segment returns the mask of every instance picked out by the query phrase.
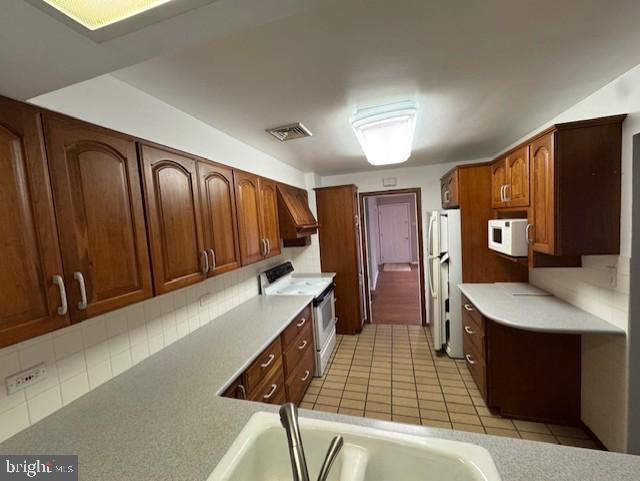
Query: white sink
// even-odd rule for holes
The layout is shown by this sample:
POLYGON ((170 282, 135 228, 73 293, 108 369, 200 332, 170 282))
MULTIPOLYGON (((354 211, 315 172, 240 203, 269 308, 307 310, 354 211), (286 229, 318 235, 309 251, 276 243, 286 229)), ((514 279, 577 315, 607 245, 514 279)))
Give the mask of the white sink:
MULTIPOLYGON (((502 481, 490 454, 486 449, 472 444, 427 437, 422 437, 339 423, 300 418, 299 422, 311 481, 316 479, 331 439, 339 433, 344 437, 344 445, 335 462, 328 480, 337 481, 502 481)), ((292 474, 285 430, 281 427, 278 414, 260 412, 253 415, 210 476, 207 481, 292 481, 292 474)))

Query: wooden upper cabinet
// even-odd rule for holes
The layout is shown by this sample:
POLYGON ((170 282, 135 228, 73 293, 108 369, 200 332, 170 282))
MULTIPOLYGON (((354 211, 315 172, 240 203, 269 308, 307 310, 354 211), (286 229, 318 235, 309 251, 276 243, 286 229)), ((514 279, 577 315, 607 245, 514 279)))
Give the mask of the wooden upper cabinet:
POLYGON ((203 241, 196 160, 167 148, 142 143, 139 147, 143 165, 147 212, 155 291, 159 294, 184 287, 202 280, 208 275, 208 260, 203 241))
POLYGON ((204 245, 209 258, 210 267, 209 274, 214 275, 232 270, 241 266, 237 224, 235 190, 232 169, 228 168, 206 161, 198 161, 198 167, 200 182, 200 189, 204 235, 204 245))
POLYGON ((273 257, 281 254, 280 236, 278 213, 277 185, 274 181, 261 177, 258 180, 260 196, 260 225, 262 236, 266 242, 266 249, 265 257, 273 257))
POLYGON ((146 233, 135 142, 127 136, 62 116, 45 114, 45 129, 58 227, 71 317, 73 321, 85 319, 147 298, 153 295, 146 233))
POLYGON ((492 208, 499 208, 506 207, 508 204, 505 194, 507 183, 507 164, 505 158, 501 158, 491 163, 491 204, 492 208))
POLYGON ((555 195, 554 172, 555 168, 554 149, 554 133, 550 133, 530 143, 531 161, 531 177, 533 188, 532 196, 531 223, 529 238, 535 251, 553 255, 555 251, 555 195))
POLYGON ((529 152, 528 146, 523 146, 506 155, 507 182, 506 195, 509 207, 527 207, 530 203, 529 193, 530 189, 529 175, 530 171, 529 152))
POLYGON ((60 289, 53 281, 55 275, 62 281, 63 273, 55 222, 47 162, 44 156, 44 143, 41 132, 41 121, 39 111, 0 97, 0 197, 2 205, 0 212, 0 244, 2 248, 0 259, 0 348, 62 327, 70 323, 68 314, 57 312, 63 302, 60 289))
POLYGON ((441 200, 442 208, 448 209, 453 208, 459 208, 458 181, 458 172, 456 168, 441 178, 441 200))
POLYGON ((246 265, 261 260, 265 251, 265 244, 262 237, 260 227, 260 196, 257 176, 243 171, 234 171, 234 176, 236 200, 240 251, 242 265, 246 265))
POLYGON ((285 239, 294 239, 304 237, 308 237, 317 232, 318 225, 314 216, 309 207, 308 200, 308 193, 304 190, 282 184, 278 186, 278 212, 280 235, 285 239))

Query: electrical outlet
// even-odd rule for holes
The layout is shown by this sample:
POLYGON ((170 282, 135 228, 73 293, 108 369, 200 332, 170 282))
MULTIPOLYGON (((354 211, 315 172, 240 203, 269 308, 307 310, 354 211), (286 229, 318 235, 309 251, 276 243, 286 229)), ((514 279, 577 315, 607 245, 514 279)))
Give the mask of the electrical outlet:
POLYGON ((214 294, 209 293, 202 295, 200 298, 200 306, 204 306, 210 303, 213 297, 213 295, 214 294))
POLYGON ((30 368, 7 377, 6 379, 7 393, 10 395, 43 380, 47 378, 47 373, 46 364, 43 362, 30 368))

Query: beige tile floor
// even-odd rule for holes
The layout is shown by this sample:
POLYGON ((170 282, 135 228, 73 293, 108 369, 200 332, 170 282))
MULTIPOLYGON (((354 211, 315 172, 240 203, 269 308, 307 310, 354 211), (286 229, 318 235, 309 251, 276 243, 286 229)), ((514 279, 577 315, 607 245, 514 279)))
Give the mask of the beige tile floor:
POLYGON ((420 326, 378 325, 365 325, 361 334, 356 336, 338 336, 338 342, 328 369, 324 376, 313 380, 301 404, 302 408, 415 424, 474 432, 597 449, 598 445, 588 433, 578 428, 514 420, 501 417, 487 408, 463 361, 451 359, 433 350, 429 330, 420 326))

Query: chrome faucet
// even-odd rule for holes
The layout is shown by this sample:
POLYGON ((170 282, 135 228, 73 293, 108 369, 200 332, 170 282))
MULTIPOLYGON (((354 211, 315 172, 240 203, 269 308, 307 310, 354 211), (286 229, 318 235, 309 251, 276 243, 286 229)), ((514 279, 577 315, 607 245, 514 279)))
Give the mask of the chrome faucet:
MULTIPOLYGON (((295 404, 288 403, 281 406, 279 411, 281 423, 287 434, 288 443, 293 475, 293 481, 310 481, 298 421, 298 410, 295 404)), ((332 466, 344 443, 342 436, 338 435, 333 438, 325 457, 323 464, 318 477, 318 481, 326 481, 332 466)))

